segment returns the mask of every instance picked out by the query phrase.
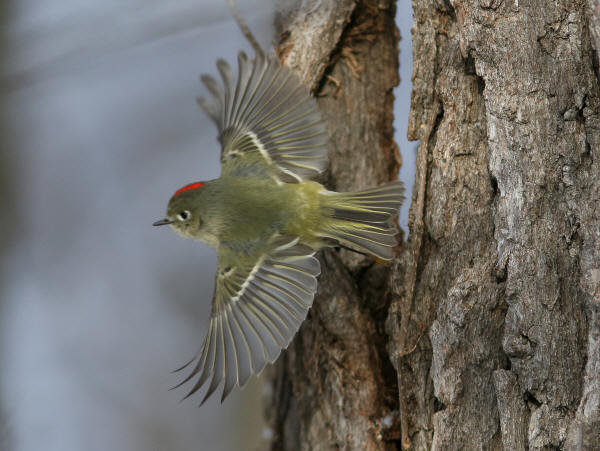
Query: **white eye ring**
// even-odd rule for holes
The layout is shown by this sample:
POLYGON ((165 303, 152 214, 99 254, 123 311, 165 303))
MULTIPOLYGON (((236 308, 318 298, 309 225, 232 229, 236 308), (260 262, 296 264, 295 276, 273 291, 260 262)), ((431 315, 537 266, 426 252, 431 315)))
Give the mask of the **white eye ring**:
POLYGON ((191 214, 189 210, 185 210, 177 214, 177 218, 181 221, 185 221, 191 218, 191 214))

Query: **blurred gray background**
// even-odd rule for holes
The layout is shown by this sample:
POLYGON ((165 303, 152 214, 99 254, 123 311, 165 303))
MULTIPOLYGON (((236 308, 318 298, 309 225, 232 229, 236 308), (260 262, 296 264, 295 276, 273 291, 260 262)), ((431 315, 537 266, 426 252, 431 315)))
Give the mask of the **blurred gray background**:
MULTIPOLYGON (((182 376, 169 373, 194 355, 205 335, 216 262, 215 252, 202 244, 182 239, 168 229, 155 229, 149 224, 163 217, 168 199, 177 188, 190 182, 219 176, 217 131, 195 104, 195 96, 204 93, 198 81, 199 73, 216 73, 215 60, 221 56, 233 63, 239 48, 252 53, 222 0, 44 0, 1 0, 0 5, 0 202, 0 243, 0 450, 30 451, 127 450, 258 450, 269 433, 262 422, 262 384, 254 378, 243 391, 235 390, 222 406, 215 395, 200 409, 198 396, 179 404, 186 390, 168 391, 182 376)), ((414 174, 415 149, 405 138, 410 95, 411 53, 410 42, 411 2, 399 1, 398 22, 401 29, 401 86, 397 89, 396 132, 405 163, 400 175, 410 188, 414 174)), ((263 46, 271 49, 275 0, 239 0, 240 8, 263 46)), ((401 224, 406 227, 409 200, 403 208, 401 224)))

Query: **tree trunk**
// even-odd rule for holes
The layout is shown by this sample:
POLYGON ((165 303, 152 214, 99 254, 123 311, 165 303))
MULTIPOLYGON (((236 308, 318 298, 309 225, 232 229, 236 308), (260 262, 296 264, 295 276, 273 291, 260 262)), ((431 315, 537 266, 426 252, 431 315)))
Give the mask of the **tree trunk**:
MULTIPOLYGON (((319 293, 306 323, 275 369, 271 419, 274 435, 272 449, 471 449, 599 449, 600 440, 600 135, 597 39, 598 4, 593 0, 482 0, 478 2, 414 0, 414 67, 409 138, 420 142, 410 217, 410 236, 391 268, 335 251, 323 251, 319 293)), ((319 8, 298 10, 279 19, 283 38, 278 48, 283 62, 297 69, 317 94, 331 134, 329 186, 338 190, 356 189, 395 178, 399 166, 392 134, 392 88, 397 82, 397 33, 394 22, 394 1, 319 2, 319 8)))
MULTIPOLYGON (((394 409, 397 401, 394 372, 386 356, 384 326, 387 309, 386 282, 389 278, 390 267, 347 252, 330 250, 320 253, 322 273, 319 279, 319 291, 307 320, 276 368, 272 425, 275 433, 272 450, 314 450, 339 448, 365 450, 395 448, 384 440, 380 419, 394 409)), ((282 62, 298 70, 317 96, 330 133, 330 177, 322 182, 341 192, 377 185, 397 178, 399 159, 393 139, 393 87, 398 84, 397 33, 394 21, 395 11, 394 1, 343 1, 320 2, 318 8, 282 14, 279 21, 283 38, 278 47, 282 62)))

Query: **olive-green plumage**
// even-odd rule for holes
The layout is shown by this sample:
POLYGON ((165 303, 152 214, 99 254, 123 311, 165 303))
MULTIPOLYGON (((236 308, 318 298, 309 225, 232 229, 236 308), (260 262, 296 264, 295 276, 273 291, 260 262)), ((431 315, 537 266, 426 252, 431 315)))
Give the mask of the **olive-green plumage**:
POLYGON ((235 385, 243 385, 251 375, 260 372, 268 362, 273 362, 294 336, 311 306, 317 287, 316 278, 321 270, 313 254, 322 247, 344 245, 389 261, 396 242, 394 221, 403 198, 402 185, 398 182, 354 193, 335 193, 310 180, 325 169, 327 164, 327 134, 316 103, 295 75, 276 61, 259 52, 252 63, 240 52, 237 82, 229 65, 220 59, 217 64, 223 79, 224 87, 208 76, 201 78, 214 97, 214 104, 200 98, 199 103, 217 125, 222 146, 222 174, 219 179, 191 184, 177 191, 170 200, 166 218, 154 225, 169 224, 182 236, 200 240, 216 248, 219 259, 209 331, 201 349, 188 365, 195 364, 191 373, 180 385, 198 375, 198 380, 187 396, 195 392, 211 377, 211 381, 203 403, 224 379, 223 400, 235 385))
POLYGON ((257 176, 246 177, 224 176, 218 179, 205 183, 202 188, 187 191, 173 197, 169 204, 167 216, 173 228, 183 236, 200 240, 216 248, 228 248, 236 252, 251 254, 260 248, 264 248, 274 233, 299 237, 300 241, 316 250, 340 242, 356 246, 384 260, 392 258, 392 248, 396 243, 394 238, 395 230, 392 220, 402 194, 402 186, 397 182, 376 189, 358 193, 337 193, 327 190, 318 182, 308 181, 293 184, 279 183, 270 178, 257 176), (177 216, 184 211, 190 211, 189 219, 182 221, 177 216))

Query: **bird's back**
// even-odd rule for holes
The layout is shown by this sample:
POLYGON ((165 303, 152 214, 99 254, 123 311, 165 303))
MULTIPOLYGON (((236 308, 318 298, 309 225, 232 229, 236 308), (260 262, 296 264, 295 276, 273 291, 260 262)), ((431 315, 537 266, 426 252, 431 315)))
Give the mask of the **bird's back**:
POLYGON ((264 241, 277 232, 281 233, 288 228, 290 223, 294 221, 296 212, 301 208, 301 201, 298 197, 293 185, 276 183, 273 179, 261 177, 222 177, 214 182, 218 191, 219 206, 222 210, 219 216, 221 223, 217 226, 222 244, 230 246, 238 246, 245 242, 264 241))

